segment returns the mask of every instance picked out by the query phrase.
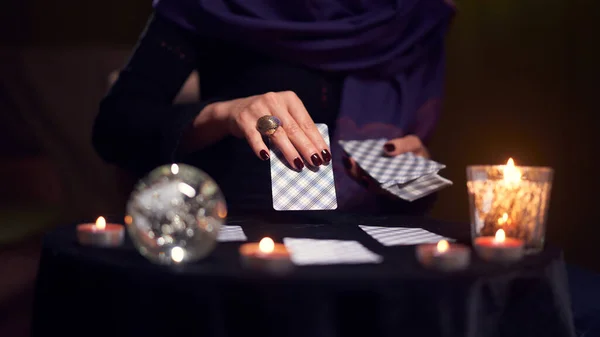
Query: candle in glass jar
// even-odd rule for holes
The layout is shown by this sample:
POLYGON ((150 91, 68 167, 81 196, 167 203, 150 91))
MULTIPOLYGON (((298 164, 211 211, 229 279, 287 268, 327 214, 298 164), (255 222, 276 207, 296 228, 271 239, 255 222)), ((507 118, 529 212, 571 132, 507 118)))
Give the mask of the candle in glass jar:
POLYGON ((524 241, 516 238, 507 238, 504 229, 498 229, 494 237, 489 236, 479 237, 474 240, 475 251, 485 260, 497 262, 513 262, 522 258, 524 254, 524 241))
POLYGON ((242 262, 245 266, 253 269, 257 269, 279 274, 285 273, 291 270, 293 267, 290 254, 284 245, 279 243, 275 243, 271 238, 265 237, 258 243, 251 243, 243 244, 239 249, 242 262))
POLYGON ((467 170, 468 180, 467 185, 469 194, 471 219, 473 238, 487 236, 492 240, 496 232, 501 228, 504 232, 506 237, 522 240, 527 254, 542 251, 545 234, 545 225, 549 203, 553 172, 552 168, 540 167, 516 166, 514 161, 511 157, 505 165, 468 166, 467 170))
POLYGON ((113 247, 122 245, 124 238, 124 226, 117 224, 107 224, 105 219, 103 217, 99 217, 95 223, 88 223, 77 225, 77 236, 78 242, 82 245, 86 245, 104 247, 113 247))
POLYGON ((464 245, 456 244, 450 244, 447 240, 442 240, 435 244, 422 244, 417 246, 416 253, 418 261, 425 267, 427 268, 445 271, 454 271, 464 269, 470 264, 470 249, 464 245))

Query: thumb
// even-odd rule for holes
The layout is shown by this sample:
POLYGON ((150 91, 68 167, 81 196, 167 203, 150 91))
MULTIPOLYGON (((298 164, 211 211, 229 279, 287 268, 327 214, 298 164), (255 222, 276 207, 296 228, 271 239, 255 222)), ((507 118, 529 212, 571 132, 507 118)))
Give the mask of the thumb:
POLYGON ((423 145, 420 139, 416 136, 412 135, 409 135, 404 137, 392 139, 388 141, 384 144, 384 153, 389 156, 396 156, 404 153, 411 152, 417 152, 422 149, 423 145))

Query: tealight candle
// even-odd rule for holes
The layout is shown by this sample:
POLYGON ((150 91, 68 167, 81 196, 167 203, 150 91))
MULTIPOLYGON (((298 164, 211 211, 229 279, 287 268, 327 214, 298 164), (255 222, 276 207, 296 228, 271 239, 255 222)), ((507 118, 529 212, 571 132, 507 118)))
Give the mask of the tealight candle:
POLYGON ((470 264, 470 249, 464 245, 456 244, 450 244, 447 240, 442 240, 435 244, 422 244, 416 247, 416 251, 417 259, 423 266, 427 268, 445 271, 453 271, 465 269, 470 264))
POLYGON ((286 273, 291 270, 293 266, 289 252, 283 244, 275 243, 270 237, 265 237, 258 243, 247 243, 242 245, 239 250, 242 262, 244 265, 250 268, 263 270, 278 274, 286 273))
POLYGON ((124 226, 117 224, 107 224, 105 219, 103 217, 99 217, 95 224, 89 223, 81 224, 77 226, 77 236, 78 242, 82 245, 87 245, 103 247, 113 247, 121 245, 124 240, 124 226))
POLYGON ((488 236, 475 238, 474 243, 475 251, 485 260, 499 262, 511 262, 516 261, 522 258, 524 254, 524 241, 519 239, 511 238, 507 238, 504 229, 498 229, 494 237, 488 236))

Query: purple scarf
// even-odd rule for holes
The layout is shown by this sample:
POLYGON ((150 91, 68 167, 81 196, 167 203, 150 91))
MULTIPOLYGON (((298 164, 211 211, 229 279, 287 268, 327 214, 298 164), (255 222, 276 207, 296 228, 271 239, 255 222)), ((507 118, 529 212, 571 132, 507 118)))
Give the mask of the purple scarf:
POLYGON ((364 189, 348 179, 340 164, 342 152, 336 142, 341 139, 397 138, 407 134, 414 134, 427 141, 437 120, 440 109, 443 85, 444 37, 454 12, 453 7, 442 0, 153 0, 156 11, 184 28, 206 35, 231 41, 260 52, 265 52, 284 60, 320 70, 347 73, 343 86, 341 107, 335 135, 332 140, 338 204, 344 208, 366 204, 364 189))

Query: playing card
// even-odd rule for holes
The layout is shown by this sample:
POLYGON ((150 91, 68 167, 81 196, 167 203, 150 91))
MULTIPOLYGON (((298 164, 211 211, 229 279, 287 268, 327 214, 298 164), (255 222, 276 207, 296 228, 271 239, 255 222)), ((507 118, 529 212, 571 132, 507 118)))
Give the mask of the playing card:
POLYGON ((446 167, 442 164, 419 156, 412 153, 405 153, 397 156, 389 157, 384 155, 383 149, 386 139, 370 139, 368 140, 352 140, 339 142, 342 147, 356 162, 359 166, 379 183, 382 188, 404 200, 413 201, 426 196, 452 184, 451 181, 438 175, 438 171, 446 167))
POLYGON ((379 263, 383 261, 383 257, 374 253, 356 241, 332 240, 326 240, 299 238, 283 238, 284 243, 291 255, 292 262, 297 265, 317 265, 340 264, 350 264, 379 263))
POLYGON ((436 243, 441 240, 444 239, 448 241, 453 241, 453 240, 428 231, 421 228, 391 227, 371 226, 361 225, 360 228, 384 246, 407 245, 413 245, 427 243, 436 243))
POLYGON ((339 142, 345 151, 355 160, 358 165, 382 185, 382 187, 386 187, 398 184, 403 184, 429 174, 435 173, 446 167, 434 161, 409 153, 402 154, 397 156, 389 157, 383 155, 383 147, 387 140, 385 139, 371 139, 362 141, 352 140, 339 142))
MULTIPOLYGON (((290 166, 279 150, 273 145, 270 152, 271 179, 273 202, 273 209, 280 211, 305 210, 331 210, 337 208, 337 200, 335 188, 332 164, 322 165, 317 168, 312 168, 312 165, 305 162, 305 168, 299 172, 290 166)), ((327 124, 317 124, 317 126, 327 144, 330 145, 330 143, 327 124)))
POLYGON ((241 226, 233 225, 223 225, 220 230, 218 235, 217 242, 228 242, 243 241, 247 241, 247 238, 241 226))
POLYGON ((409 201, 413 201, 440 190, 445 187, 453 184, 451 181, 436 174, 429 174, 416 179, 410 182, 403 184, 399 184, 383 187, 386 190, 402 199, 409 201))

